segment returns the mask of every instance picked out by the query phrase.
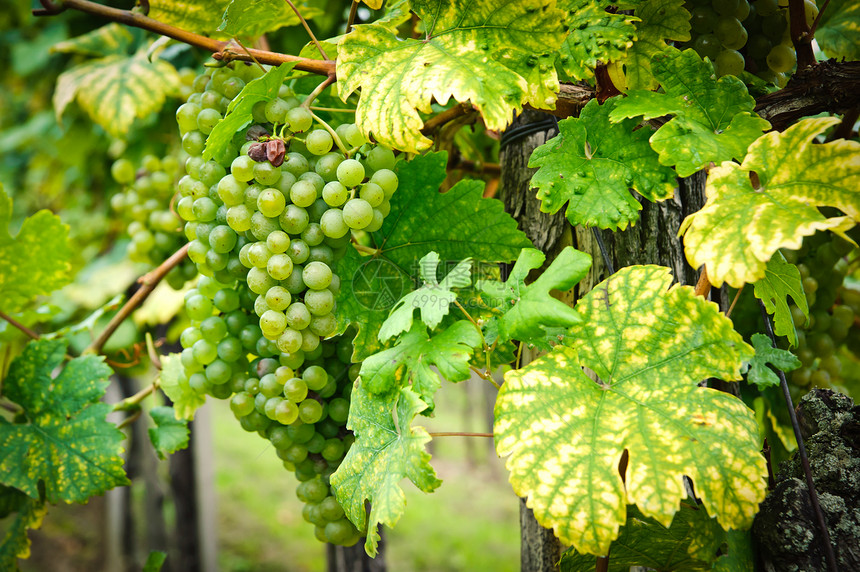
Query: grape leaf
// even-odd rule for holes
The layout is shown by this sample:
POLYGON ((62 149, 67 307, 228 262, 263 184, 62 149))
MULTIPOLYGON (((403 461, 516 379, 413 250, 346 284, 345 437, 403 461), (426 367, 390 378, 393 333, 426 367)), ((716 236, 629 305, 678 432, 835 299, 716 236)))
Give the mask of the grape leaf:
POLYGON ((134 42, 134 38, 127 28, 117 23, 110 23, 85 34, 56 44, 51 48, 51 52, 80 54, 87 56, 102 57, 114 54, 126 54, 129 48, 134 42))
POLYGON ((10 487, 0 486, 0 519, 6 518, 13 513, 17 513, 6 529, 0 545, 0 570, 17 570, 17 560, 30 558, 31 543, 27 533, 28 529, 38 529, 41 525, 43 518, 47 511, 43 501, 31 498, 17 489, 10 487))
POLYGON ((665 40, 686 41, 690 40, 690 14, 684 7, 684 0, 645 0, 635 10, 633 14, 642 20, 636 24, 636 39, 633 44, 627 51, 626 57, 623 61, 625 86, 618 85, 619 88, 654 90, 658 84, 652 73, 651 66, 652 57, 661 52, 678 50, 669 46, 665 40))
POLYGON ((564 73, 574 80, 585 80, 594 77, 594 69, 601 62, 606 63, 621 59, 632 45, 636 35, 635 23, 640 19, 624 14, 610 13, 605 10, 611 3, 604 0, 597 1, 589 0, 567 0, 559 3, 559 7, 567 11, 568 15, 566 22, 570 30, 560 49, 559 62, 564 73))
MULTIPOLYGON (((618 538, 611 544, 608 572, 629 572, 631 567, 638 566, 663 571, 710 571, 727 533, 707 513, 702 507, 695 507, 695 501, 687 499, 680 507, 668 529, 654 519, 646 517, 633 504, 627 508, 627 522, 621 527, 618 538)), ((569 549, 563 554, 559 565, 562 572, 592 572, 595 568, 595 555, 579 554, 575 549, 569 549)))
POLYGON ((160 572, 162 569, 167 557, 167 553, 162 551, 151 551, 148 556, 143 568, 142 572, 160 572))
POLYGON ((159 111, 168 97, 177 94, 181 83, 178 73, 170 63, 160 59, 148 61, 145 47, 132 56, 114 55, 83 63, 64 72, 58 77, 53 102, 58 120, 61 118, 69 103, 75 100, 94 122, 98 124, 114 137, 121 138, 127 136, 135 119, 146 117, 159 111))
MULTIPOLYGON (((819 46, 830 58, 843 59, 854 61, 860 59, 860 4, 855 0, 832 0, 822 14, 819 24, 815 31, 815 39, 819 46)), ((824 4, 823 0, 818 1, 820 9, 824 4)))
POLYGON ((773 257, 768 261, 765 270, 765 276, 754 283, 754 295, 763 302, 767 311, 774 316, 774 330, 777 335, 787 336, 792 346, 796 346, 798 342, 796 330, 787 300, 789 295, 808 319, 809 312, 805 293, 803 289, 799 270, 796 266, 787 262, 778 250, 773 257))
POLYGON ((612 111, 610 117, 613 122, 640 116, 647 120, 666 115, 674 116, 650 137, 651 146, 659 153, 661 164, 675 167, 679 176, 686 177, 714 162, 718 164, 733 159, 742 160, 750 144, 770 127, 769 123, 754 113, 755 100, 749 95, 743 82, 734 76, 715 77, 712 63, 704 60, 692 48, 682 52, 674 51, 656 55, 652 60, 652 72, 663 88, 664 93, 632 89, 626 98, 621 99, 612 111))
POLYGON ((70 282, 72 278, 70 261, 72 253, 68 238, 68 227, 61 222, 60 218, 46 210, 42 210, 24 220, 20 230, 14 238, 9 232, 12 213, 12 201, 0 183, 0 276, 0 309, 11 314, 21 310, 27 302, 38 296, 48 294, 70 282))
POLYGON ((481 337, 473 324, 465 320, 454 323, 431 337, 422 324, 415 324, 408 333, 401 336, 393 347, 372 355, 362 362, 360 376, 365 390, 372 394, 386 393, 409 384, 412 388, 430 407, 434 407, 432 397, 441 384, 438 376, 453 382, 467 380, 470 376, 469 360, 474 348, 481 347, 481 337))
POLYGON ((559 122, 559 135, 534 150, 529 160, 529 167, 539 167, 529 185, 538 189, 537 198, 541 200, 541 211, 555 213, 568 201, 566 216, 573 225, 581 224, 614 230, 626 228, 628 224, 635 224, 641 205, 628 189, 633 189, 649 200, 656 201, 672 197, 675 186, 675 174, 673 170, 660 164, 648 141, 650 131, 646 129, 633 130, 638 126, 638 121, 630 120, 614 124, 609 122, 610 114, 619 102, 614 97, 601 105, 594 99, 583 108, 579 118, 568 118, 559 122))
POLYGON ((429 148, 432 142, 420 133, 423 122, 419 112, 430 113, 432 100, 444 105, 451 97, 460 102, 470 101, 480 112, 488 129, 502 130, 525 103, 540 109, 553 109, 559 85, 552 59, 565 37, 563 13, 545 0, 524 0, 512 3, 499 0, 413 0, 410 6, 424 23, 426 37, 422 39, 400 39, 387 27, 372 24, 356 26, 342 41, 337 63, 337 75, 342 86, 341 97, 345 100, 352 92, 362 88, 355 119, 364 134, 390 147, 411 152, 429 148))
POLYGON ((431 439, 424 428, 411 426, 412 420, 428 406, 407 386, 383 395, 371 395, 359 382, 353 390, 347 427, 355 433, 356 439, 338 469, 331 477, 331 485, 347 516, 361 532, 367 528, 366 552, 375 557, 379 538, 376 525, 383 524, 393 527, 405 511, 405 496, 399 484, 405 476, 423 492, 433 492, 441 483, 429 462, 430 456, 423 448, 431 439), (369 516, 365 508, 365 501, 371 501, 369 516))
POLYGON ((779 376, 766 366, 769 362, 774 367, 783 371, 791 371, 801 367, 801 362, 792 352, 774 347, 767 336, 758 333, 752 335, 752 342, 755 349, 755 355, 751 361, 747 380, 760 388, 780 385, 779 376))
POLYGON ((161 357, 162 367, 160 375, 160 386, 162 390, 170 399, 174 405, 175 414, 178 419, 193 420, 195 411, 205 403, 205 394, 200 394, 190 387, 180 360, 180 354, 169 354, 161 357))
POLYGON ((500 456, 510 456, 506 463, 515 493, 526 498, 538 521, 579 552, 605 556, 626 518, 626 504, 636 504, 643 514, 668 527, 686 493, 681 476, 690 476, 705 508, 726 528, 749 527, 766 490, 766 466, 759 450, 757 425, 753 413, 736 396, 696 385, 707 377, 736 380, 743 362, 751 360, 753 353, 714 304, 694 295, 694 288, 676 285, 667 290, 672 280, 670 269, 653 266, 635 266, 622 269, 588 293, 576 306, 584 321, 571 329, 575 348, 561 346, 522 369, 507 372, 495 406, 495 447, 500 456), (619 464, 626 449, 628 458, 624 482, 619 474, 619 464), (593 381, 582 369, 587 367, 598 379, 593 381))
POLYGON ((722 550, 723 555, 716 560, 713 568, 714 572, 755 572, 755 567, 756 557, 752 547, 752 539, 751 532, 747 530, 728 530, 725 532, 726 538, 726 547, 722 550))
POLYGON ((746 282, 755 282, 764 277, 767 262, 778 248, 798 249, 804 236, 828 229, 841 234, 860 220, 860 204, 857 193, 860 183, 860 142, 840 140, 814 145, 814 138, 826 129, 839 123, 840 118, 809 118, 800 121, 782 133, 770 132, 752 143, 742 165, 726 162, 709 172, 706 189, 707 200, 704 207, 684 220, 678 233, 683 235, 687 260, 695 269, 706 263, 709 281, 718 288, 724 281, 736 289, 746 282), (827 218, 815 207, 834 206, 847 215, 827 218), (750 173, 757 173, 761 188, 753 188, 750 173))
POLYGON ((164 459, 166 455, 187 447, 189 440, 188 420, 184 419, 177 419, 174 408, 165 406, 157 406, 150 409, 150 414, 156 426, 148 430, 150 439, 160 459, 164 459))
MULTIPOLYGON (((284 0, 231 0, 223 14, 223 18, 218 30, 231 36, 241 36, 256 37, 273 32, 283 27, 297 25, 301 22, 296 14, 284 0)), ((311 4, 296 2, 297 8, 305 19, 309 20, 324 13, 322 9, 311 4)))
POLYGON ((524 283, 530 271, 539 267, 545 262, 545 255, 537 249, 523 249, 506 282, 482 281, 477 287, 487 295, 488 303, 505 312, 498 320, 498 338, 488 337, 486 341, 490 344, 515 339, 525 343, 540 343, 547 335, 547 329, 555 327, 567 328, 581 322, 582 318, 575 310, 563 302, 550 296, 552 290, 566 291, 583 279, 591 266, 591 257, 570 247, 565 247, 542 274, 530 286, 524 283))
POLYGON ((52 371, 63 363, 67 344, 62 340, 39 340, 30 342, 19 357, 13 361, 3 387, 4 396, 23 407, 26 423, 10 423, 0 417, 0 483, 19 489, 33 498, 40 498, 40 481, 44 483, 45 496, 49 502, 82 502, 113 487, 129 483, 124 471, 120 443, 125 436, 105 418, 111 407, 99 401, 104 394, 111 371, 100 356, 84 356, 69 361, 58 375, 52 378, 52 371))
POLYGON ((521 249, 531 245, 525 234, 518 230, 516 221, 504 212, 503 204, 499 200, 482 198, 482 182, 469 180, 461 181, 445 193, 437 192, 446 175, 447 154, 443 152, 417 156, 411 160, 398 162, 395 171, 400 181, 398 190, 391 198, 392 215, 386 218, 380 231, 369 233, 372 246, 378 250, 374 256, 362 257, 351 247, 337 265, 337 274, 343 277, 337 303, 337 318, 342 329, 351 323, 358 327, 353 360, 357 362, 382 348, 376 337, 391 308, 404 294, 412 289, 413 279, 418 277, 418 260, 429 251, 436 251, 443 263, 471 258, 476 262, 514 261, 521 249))
POLYGON ((436 327, 449 312, 449 307, 458 297, 450 288, 463 288, 471 285, 471 259, 460 261, 439 283, 437 279, 437 270, 440 260, 437 252, 430 252, 419 260, 419 275, 424 284, 419 288, 403 296, 393 307, 388 318, 383 323, 379 332, 378 339, 383 342, 401 333, 409 330, 412 326, 414 309, 419 309, 422 322, 432 329, 436 327))
POLYGON ((216 31, 222 21, 224 12, 231 0, 209 0, 205 2, 200 2, 196 0, 150 0, 149 17, 162 22, 193 32, 209 34, 216 31))
POLYGON ((242 90, 230 104, 224 119, 217 123, 207 138, 203 154, 205 160, 221 156, 230 145, 236 133, 253 122, 252 110, 255 104, 261 101, 269 101, 276 98, 286 75, 295 67, 295 63, 286 63, 270 69, 266 74, 247 83, 242 90))

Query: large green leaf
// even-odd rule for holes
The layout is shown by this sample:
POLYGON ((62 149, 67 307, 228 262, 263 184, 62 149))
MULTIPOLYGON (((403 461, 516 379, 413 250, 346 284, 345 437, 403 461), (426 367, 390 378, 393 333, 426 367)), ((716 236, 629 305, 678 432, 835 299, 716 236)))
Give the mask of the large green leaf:
POLYGON ((762 334, 753 334, 751 341, 755 349, 755 357, 751 360, 748 381, 761 389, 771 386, 778 386, 780 382, 779 377, 766 364, 771 364, 776 368, 783 371, 791 371, 802 366, 800 360, 790 351, 773 347, 770 338, 762 334))
POLYGON ((523 249, 505 283, 494 281, 482 281, 478 286, 485 295, 486 303, 504 312, 498 319, 497 338, 488 337, 487 343, 502 342, 512 339, 525 343, 539 343, 547 337, 547 329, 556 327, 567 328, 581 322, 582 318, 575 310, 563 302, 551 296, 553 289, 564 293, 584 278, 591 266, 591 256, 566 246, 544 272, 532 283, 526 286, 525 281, 530 271, 538 268, 545 262, 545 255, 537 249, 523 249))
POLYGON ((410 6, 424 23, 426 37, 422 39, 400 39, 387 27, 376 25, 358 26, 343 39, 337 62, 337 75, 342 85, 341 98, 345 98, 361 87, 361 94, 356 113, 356 122, 365 134, 390 147, 412 152, 430 147, 431 141, 420 133, 423 122, 419 112, 430 113, 432 100, 444 105, 451 97, 459 102, 469 101, 481 112, 488 129, 501 130, 511 122, 514 112, 521 110, 524 102, 541 109, 554 108, 559 83, 552 63, 565 36, 563 13, 547 0, 524 0, 517 2, 498 0, 413 0, 410 6))
POLYGON ((579 118, 569 118, 559 122, 560 134, 534 150, 529 160, 529 167, 540 167, 531 180, 530 186, 538 189, 537 198, 541 200, 541 211, 555 213, 567 202, 566 216, 573 226, 580 224, 615 230, 636 222, 641 205, 631 193, 631 188, 652 202, 672 197, 675 186, 675 173, 671 168, 661 165, 648 140, 651 131, 644 128, 633 131, 638 125, 638 121, 632 119, 613 124, 609 122, 610 114, 618 104, 618 99, 612 98, 601 105, 595 100, 590 101, 582 111, 579 118))
MULTIPOLYGON (((851 61, 860 59, 860 3, 855 0, 831 0, 821 17, 818 27, 815 32, 815 39, 822 50, 831 58, 844 59, 851 61)), ((824 5, 824 0, 819 0, 820 7, 824 5)))
POLYGON ((132 56, 113 55, 80 64, 59 75, 53 101, 57 117, 61 118, 69 103, 75 99, 88 116, 112 135, 121 139, 127 135, 136 118, 143 118, 160 110, 167 96, 177 94, 181 82, 177 71, 171 64, 159 59, 148 61, 145 47, 132 56))
POLYGON ((86 356, 70 360, 58 375, 52 376, 53 372, 64 360, 67 345, 61 340, 31 341, 19 357, 13 361, 3 386, 3 395, 23 408, 27 420, 22 423, 10 423, 0 417, 0 483, 17 488, 33 498, 40 498, 40 480, 44 485, 44 494, 49 502, 82 502, 115 486, 129 484, 123 468, 120 443, 124 437, 115 425, 105 420, 110 407, 100 401, 106 389, 111 370, 100 356, 86 356))
POLYGON ((686 177, 714 162, 718 164, 733 159, 742 160, 750 144, 769 128, 769 123, 754 113, 755 100, 749 95, 743 82, 734 76, 715 77, 712 63, 704 60, 692 48, 681 52, 673 51, 656 55, 652 61, 653 74, 663 87, 662 93, 642 90, 631 90, 626 98, 621 99, 609 117, 613 122, 642 115, 647 120, 666 115, 674 116, 650 137, 651 146, 659 153, 661 164, 674 166, 679 176, 686 177))
POLYGON ((192 420, 197 409, 205 403, 206 395, 199 393, 190 387, 189 383, 180 360, 180 353, 161 356, 162 368, 160 375, 160 387, 173 403, 177 419, 192 420))
POLYGON ((362 362, 360 375, 364 389, 373 394, 390 392, 398 387, 410 385, 432 409, 433 405, 432 396, 440 386, 439 375, 452 382, 461 381, 470 378, 469 360, 474 348, 480 347, 482 339, 475 327, 470 321, 463 320, 454 323, 444 330, 430 337, 424 325, 415 324, 409 332, 401 336, 393 347, 372 355, 362 362))
POLYGON ((432 492, 441 484, 429 462, 430 456, 423 448, 431 439, 424 428, 410 426, 415 416, 428 406, 410 388, 404 387, 382 395, 370 395, 359 382, 353 390, 347 427, 355 433, 356 439, 337 471, 331 477, 331 485, 348 518, 361 530, 367 529, 366 552, 375 557, 380 537, 376 527, 381 523, 393 528, 405 510, 405 496, 399 484, 405 476, 423 492, 432 492), (370 502, 370 513, 366 512, 366 501, 370 502))
POLYGON ((695 269, 706 263, 709 281, 717 287, 724 282, 736 288, 747 282, 755 282, 765 276, 766 264, 778 248, 798 249, 804 236, 829 229, 841 234, 860 220, 860 203, 857 191, 860 187, 860 142, 840 140, 819 145, 814 142, 817 135, 840 122, 839 118, 810 118, 802 120, 783 133, 771 132, 752 143, 742 165, 726 162, 710 171, 706 185, 707 202, 701 210, 687 217, 681 226, 687 260, 695 269), (834 206, 847 215, 827 218, 816 207, 834 206), (755 172, 761 187, 755 189, 749 177, 755 172))
POLYGON ((766 465, 759 451, 757 424, 753 413, 735 396, 698 385, 704 378, 739 379, 741 365, 754 355, 715 304, 696 296, 692 287, 674 285, 668 268, 650 266, 626 267, 596 287, 576 305, 584 323, 572 327, 575 349, 563 346, 523 368, 507 373, 495 407, 495 436, 498 455, 510 456, 506 463, 515 493, 526 498, 538 521, 580 552, 604 556, 626 520, 626 504, 636 504, 643 514, 668 527, 686 493, 682 477, 689 476, 705 508, 726 528, 748 527, 765 493, 766 465), (619 464, 625 451, 629 454, 625 475, 619 475, 619 464), (587 376, 583 367, 594 373, 596 380, 587 376))
POLYGON ((0 543, 0 570, 8 571, 17 570, 17 559, 25 559, 30 557, 31 544, 27 533, 28 529, 38 529, 41 525, 43 517, 47 511, 43 501, 31 498, 15 488, 0 486, 0 520, 7 518, 14 513, 10 523, 5 528, 5 534, 0 543))
POLYGON ((80 36, 58 43, 51 48, 53 52, 81 54, 87 56, 102 57, 117 54, 125 54, 134 42, 134 38, 128 28, 117 23, 111 23, 80 36))
POLYGON ((362 257, 351 247, 337 266, 338 275, 344 277, 338 298, 337 315, 341 328, 353 322, 358 328, 353 359, 357 362, 382 348, 376 337, 390 310, 401 297, 412 289, 413 280, 418 278, 418 261, 429 251, 435 251, 444 263, 457 262, 470 257, 477 262, 507 262, 516 259, 521 249, 532 245, 523 233, 517 229, 516 221, 504 212, 503 204, 499 200, 482 198, 482 183, 477 181, 461 181, 444 194, 437 191, 444 180, 447 154, 443 152, 417 156, 412 160, 399 162, 395 169, 400 182, 398 190, 391 199, 391 215, 385 219, 381 230, 370 234, 371 244, 377 251, 375 255, 362 257))
POLYGON ((800 273, 796 266, 787 262, 785 258, 780 252, 776 252, 774 256, 768 261, 765 270, 765 276, 754 283, 754 295, 763 302, 767 311, 774 316, 774 330, 777 335, 787 336, 792 346, 796 346, 799 342, 787 298, 791 297, 796 305, 802 310, 805 316, 809 315, 808 305, 802 285, 800 273))
MULTIPOLYGON (((688 499, 680 507, 668 529, 653 519, 646 517, 634 506, 628 507, 626 523, 621 527, 618 537, 611 546, 608 572, 628 572, 634 565, 662 571, 694 572, 711 570, 726 535, 725 531, 707 513, 703 508, 695 506, 695 501, 688 499)), ((587 554, 581 554, 570 548, 563 554, 559 565, 562 572, 592 572, 595 568, 596 556, 587 554)))
POLYGON ((231 0, 209 0, 202 2, 195 0, 150 0, 150 6, 149 17, 164 23, 170 24, 189 31, 210 34, 216 31, 222 21, 222 17, 231 0))
POLYGON ((165 455, 173 453, 188 446, 190 432, 187 420, 177 418, 173 407, 159 406, 151 409, 150 414, 156 426, 148 429, 148 434, 158 457, 164 459, 165 455))
POLYGON ((559 2, 559 7, 567 11, 568 15, 566 22, 569 27, 569 32, 561 47, 559 60, 562 70, 573 80, 591 79, 594 75, 594 70, 599 63, 607 63, 621 59, 632 45, 636 35, 636 23, 640 19, 629 15, 609 12, 605 9, 614 3, 604 0, 566 0, 559 2))
POLYGON ((657 81, 652 74, 651 65, 652 56, 662 52, 678 50, 667 45, 667 40, 686 41, 690 39, 690 14, 684 7, 684 0, 645 0, 634 10, 634 15, 642 20, 636 24, 636 39, 629 49, 623 63, 626 86, 618 86, 633 89, 652 89, 657 87, 657 81))
MULTIPOLYGON (((218 30, 231 36, 247 36, 254 37, 273 32, 283 27, 296 25, 301 22, 296 14, 284 0, 231 0, 223 14, 223 18, 218 30)), ((323 13, 321 8, 312 4, 296 2, 297 8, 305 19, 309 20, 323 13)))
POLYGON ((14 313, 22 309, 27 302, 38 296, 48 294, 71 281, 71 264, 72 252, 68 237, 68 227, 56 216, 44 209, 24 220, 20 230, 14 237, 8 232, 12 214, 12 201, 0 183, 0 270, 0 309, 7 313, 14 313))

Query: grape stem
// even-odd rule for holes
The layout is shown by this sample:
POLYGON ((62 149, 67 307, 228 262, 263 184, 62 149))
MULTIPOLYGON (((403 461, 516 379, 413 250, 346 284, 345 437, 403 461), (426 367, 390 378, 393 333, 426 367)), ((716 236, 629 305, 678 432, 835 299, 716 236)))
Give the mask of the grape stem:
POLYGON ((302 101, 301 107, 307 108, 310 112, 310 106, 312 102, 316 99, 319 94, 336 81, 336 77, 332 74, 327 76, 307 97, 303 103, 302 101))
POLYGON ((825 0, 814 20, 812 25, 809 30, 810 39, 814 38, 815 31, 816 31, 822 16, 829 4, 831 0, 825 0))
POLYGON ((4 320, 14 327, 18 329, 29 337, 34 340, 40 339, 39 334, 34 331, 16 320, 1 310, 0 311, 0 319, 4 320))
POLYGON ((730 317, 733 310, 740 297, 741 294, 746 284, 743 284, 738 290, 735 295, 731 304, 726 312, 726 318, 730 317))
POLYGON ((151 293, 168 272, 178 265, 187 255, 188 242, 186 244, 157 267, 137 280, 142 285, 129 299, 123 307, 117 312, 97 338, 86 348, 83 354, 100 354, 104 345, 119 326, 151 293))
POLYGON ((789 22, 791 39, 796 50, 797 58, 797 68, 800 69, 815 64, 814 52, 811 45, 812 37, 809 27, 806 22, 805 9, 805 0, 789 0, 789 22))
POLYGON ((158 371, 162 371, 162 365, 153 340, 151 335, 148 331, 145 336, 147 351, 149 357, 152 364, 158 371))
POLYGON ((358 0, 353 0, 351 5, 347 23, 345 31, 345 35, 351 32, 354 21, 356 16, 359 3, 358 0))
POLYGON ((472 104, 464 103, 460 103, 428 119, 422 128, 421 133, 425 135, 431 133, 445 124, 463 115, 473 112, 472 104))
MULTIPOLYGON (((310 112, 315 121, 319 123, 329 132, 338 148, 340 149, 344 156, 348 157, 348 151, 338 135, 332 127, 318 116, 312 112, 310 112)), ((324 83, 319 85, 326 84, 324 83)))
POLYGON ((140 402, 160 387, 160 378, 156 378, 152 383, 135 394, 117 403, 113 406, 112 411, 130 411, 138 409, 140 402))
POLYGON ((325 60, 329 59, 325 51, 313 32, 310 28, 307 22, 299 10, 291 0, 285 0, 285 1, 295 13, 322 56, 325 60))
POLYGON ((357 243, 353 243, 353 247, 359 252, 375 256, 375 255, 379 254, 379 250, 374 248, 368 247, 357 243))

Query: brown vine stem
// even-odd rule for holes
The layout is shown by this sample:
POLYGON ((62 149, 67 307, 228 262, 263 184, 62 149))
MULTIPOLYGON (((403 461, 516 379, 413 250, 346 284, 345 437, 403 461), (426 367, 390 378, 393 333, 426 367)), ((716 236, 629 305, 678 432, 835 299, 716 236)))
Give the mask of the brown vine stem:
POLYGON ((432 437, 453 436, 476 437, 481 437, 490 438, 494 437, 494 433, 484 433, 462 432, 429 432, 428 434, 432 437))
POLYGON ((111 320, 101 333, 85 350, 84 354, 92 353, 96 354, 100 353, 104 345, 119 326, 151 293, 166 274, 181 262, 187 256, 188 244, 186 244, 172 255, 159 266, 139 279, 141 286, 111 320))
POLYGON ((805 4, 804 0, 789 0, 789 23, 791 39, 796 50, 797 58, 797 68, 800 69, 815 64, 814 52, 811 43, 812 37, 810 33, 810 29, 806 22, 805 9, 805 4))
POLYGON ((296 69, 322 75, 331 75, 335 73, 335 62, 328 60, 317 60, 251 48, 247 48, 247 53, 239 53, 231 49, 231 42, 216 40, 169 25, 135 12, 110 7, 86 0, 63 0, 59 5, 47 0, 41 0, 45 9, 32 11, 37 16, 55 15, 67 9, 72 9, 120 23, 150 31, 212 52, 214 59, 228 61, 237 60, 257 62, 269 65, 279 65, 283 63, 296 62, 296 69))
POLYGON ((117 425, 117 429, 122 429, 130 425, 140 417, 142 413, 141 409, 136 409, 132 414, 117 425))
POLYGON ((739 288, 734 297, 726 313, 726 318, 730 317, 733 310, 740 297, 741 294, 745 286, 745 284, 739 288))
POLYGON ((473 111, 471 104, 465 103, 460 103, 428 119, 424 124, 420 132, 425 135, 434 131, 443 125, 461 116, 473 111))
POLYGON ((291 0, 284 0, 294 12, 299 19, 311 39, 317 47, 318 50, 325 60, 329 59, 325 51, 313 32, 310 28, 307 22, 299 10, 291 0))
POLYGON ((345 35, 351 32, 354 21, 356 16, 359 3, 358 0, 353 0, 351 5, 347 23, 345 31, 345 35))
POLYGON ((26 326, 22 324, 1 310, 0 311, 0 319, 4 320, 14 327, 18 329, 29 337, 34 340, 40 339, 39 334, 34 331, 26 326))

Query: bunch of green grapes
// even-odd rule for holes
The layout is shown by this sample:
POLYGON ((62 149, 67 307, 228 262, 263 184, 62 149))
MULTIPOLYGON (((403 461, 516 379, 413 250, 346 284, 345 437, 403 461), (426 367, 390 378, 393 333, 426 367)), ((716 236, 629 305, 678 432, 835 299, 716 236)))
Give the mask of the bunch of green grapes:
MULTIPOLYGON (((184 244, 181 221, 169 207, 174 195, 174 185, 183 167, 175 155, 168 155, 160 159, 153 155, 147 155, 142 159, 140 168, 136 168, 129 159, 121 158, 112 164, 111 173, 116 182, 123 185, 123 189, 112 196, 111 207, 125 224, 131 240, 126 252, 131 260, 157 266, 184 244)), ((198 274, 193 264, 185 263, 177 266, 164 278, 175 289, 181 288, 186 281, 191 279, 198 274)))
POLYGON ((354 123, 341 124, 335 129, 318 121, 286 84, 276 98, 253 107, 253 122, 224 154, 206 162, 202 157, 205 141, 246 83, 263 73, 259 68, 238 63, 206 72, 194 80, 194 94, 176 111, 184 149, 189 155, 178 188, 177 212, 184 220, 189 256, 203 276, 186 298, 186 310, 193 324, 182 336, 182 362, 187 383, 193 390, 229 400, 243 427, 271 439, 285 463, 302 482, 296 494, 307 503, 305 518, 316 525, 318 539, 339 544, 353 544, 359 537, 331 493, 327 479, 341 461, 351 439, 343 427, 348 414, 350 389, 358 368, 348 368, 349 342, 331 337, 339 330, 334 311, 341 282, 336 271, 354 232, 379 230, 391 208, 389 201, 398 186, 392 150, 368 143, 354 123))
MULTIPOLYGON (((788 6, 787 0, 686 0, 686 6, 691 13, 691 41, 683 46, 693 48, 703 57, 708 57, 714 64, 718 77, 729 74, 739 76, 745 69, 774 84, 784 86, 788 75, 796 66, 796 53, 790 37, 788 6)), ((813 0, 805 0, 805 13, 808 24, 812 24, 819 10, 813 0)))
POLYGON ((845 280, 850 260, 856 258, 857 251, 849 242, 831 233, 819 233, 807 238, 800 250, 784 252, 787 260, 797 264, 811 313, 808 320, 797 306, 792 306, 792 314, 798 333, 798 347, 793 350, 801 361, 802 367, 792 372, 790 378, 794 391, 799 394, 811 386, 830 388, 847 393, 843 383, 843 370, 846 360, 860 354, 860 329, 857 318, 860 314, 860 291, 852 288, 852 282, 845 280))

